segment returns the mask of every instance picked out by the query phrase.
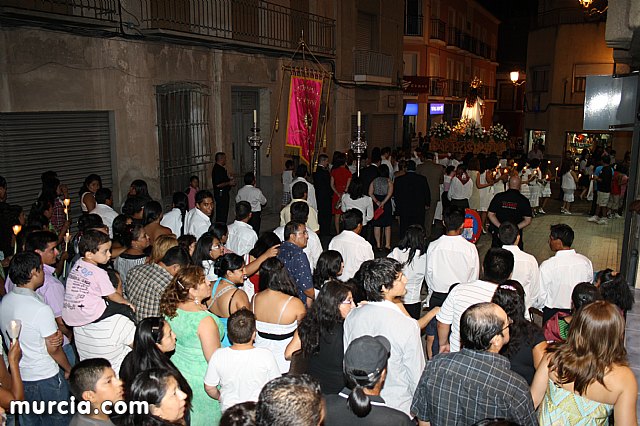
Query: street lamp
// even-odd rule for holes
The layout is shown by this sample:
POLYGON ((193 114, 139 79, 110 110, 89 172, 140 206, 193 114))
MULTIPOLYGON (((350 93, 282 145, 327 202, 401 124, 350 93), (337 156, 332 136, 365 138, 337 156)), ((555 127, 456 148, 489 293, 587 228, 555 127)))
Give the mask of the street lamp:
POLYGON ((608 7, 608 3, 607 5, 604 9, 600 10, 596 7, 590 8, 593 2, 593 0, 578 0, 579 3, 586 9, 586 13, 587 15, 591 15, 602 14, 607 11, 608 7))
POLYGON ((519 86, 525 83, 526 80, 519 81, 520 78, 519 71, 513 71, 511 72, 510 73, 510 79, 512 83, 516 86, 519 86))

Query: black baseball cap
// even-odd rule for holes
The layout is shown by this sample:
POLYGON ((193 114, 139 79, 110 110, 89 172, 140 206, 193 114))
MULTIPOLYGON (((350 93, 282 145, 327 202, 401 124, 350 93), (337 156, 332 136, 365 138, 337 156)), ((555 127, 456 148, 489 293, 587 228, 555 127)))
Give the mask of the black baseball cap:
POLYGON ((344 356, 344 372, 356 379, 372 379, 380 374, 386 366, 390 353, 391 346, 387 338, 383 336, 372 336, 366 335, 353 340, 348 347, 344 356))

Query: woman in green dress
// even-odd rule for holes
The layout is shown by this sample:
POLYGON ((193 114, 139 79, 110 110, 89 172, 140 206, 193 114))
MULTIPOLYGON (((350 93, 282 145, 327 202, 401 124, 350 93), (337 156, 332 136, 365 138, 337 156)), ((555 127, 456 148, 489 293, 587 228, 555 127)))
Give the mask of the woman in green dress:
POLYGON ((165 291, 161 299, 160 311, 167 319, 177 338, 176 348, 171 360, 185 378, 193 390, 191 421, 191 426, 203 426, 216 425, 220 422, 221 410, 218 401, 211 398, 205 392, 203 383, 209 360, 214 352, 221 346, 221 341, 225 333, 224 327, 218 317, 208 311, 201 301, 211 295, 211 282, 207 280, 203 268, 199 266, 189 266, 181 269, 175 276, 165 291))

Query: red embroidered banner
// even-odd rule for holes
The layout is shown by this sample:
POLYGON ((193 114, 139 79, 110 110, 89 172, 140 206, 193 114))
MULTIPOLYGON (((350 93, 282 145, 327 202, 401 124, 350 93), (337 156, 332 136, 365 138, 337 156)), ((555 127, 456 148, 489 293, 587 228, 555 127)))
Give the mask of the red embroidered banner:
POLYGON ((318 127, 319 109, 320 111, 322 88, 323 80, 297 76, 292 76, 290 86, 288 120, 286 146, 293 148, 298 151, 301 160, 308 164, 311 164, 316 142, 316 132, 318 127))

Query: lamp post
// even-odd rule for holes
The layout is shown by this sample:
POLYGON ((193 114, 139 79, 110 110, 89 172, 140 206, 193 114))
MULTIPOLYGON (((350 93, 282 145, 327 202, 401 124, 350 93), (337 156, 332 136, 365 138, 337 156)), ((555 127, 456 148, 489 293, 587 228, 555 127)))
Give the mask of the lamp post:
POLYGON ((253 126, 251 129, 252 135, 248 136, 247 141, 249 145, 252 150, 253 156, 253 172, 256 182, 258 178, 257 169, 257 159, 258 151, 263 143, 263 139, 260 135, 260 129, 257 125, 257 111, 253 109, 253 126))
POLYGON ((360 170, 361 158, 365 151, 367 147, 367 142, 364 136, 364 131, 361 127, 361 111, 357 111, 357 130, 355 139, 350 142, 350 147, 353 151, 356 156, 356 168, 357 176, 360 177, 360 170))
POLYGON ((516 86, 519 86, 525 83, 527 81, 525 80, 519 81, 520 79, 520 75, 519 71, 513 71, 508 75, 510 75, 510 79, 512 83, 516 86))

